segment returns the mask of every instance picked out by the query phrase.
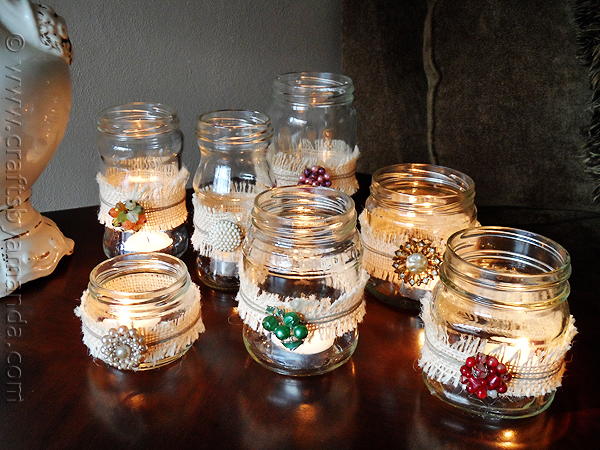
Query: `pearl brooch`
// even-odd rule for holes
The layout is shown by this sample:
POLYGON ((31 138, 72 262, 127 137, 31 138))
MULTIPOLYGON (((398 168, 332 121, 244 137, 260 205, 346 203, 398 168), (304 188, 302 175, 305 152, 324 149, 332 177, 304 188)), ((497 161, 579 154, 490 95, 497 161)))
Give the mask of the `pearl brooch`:
POLYGON ((102 343, 101 352, 105 356, 103 360, 108 364, 122 370, 134 370, 138 368, 143 359, 144 355, 148 350, 146 345, 144 345, 144 337, 140 335, 134 327, 130 329, 125 326, 121 326, 117 329, 111 328, 108 333, 101 338, 102 343))
POLYGON ((209 241, 213 247, 217 250, 225 252, 231 252, 237 249, 240 245, 242 241, 242 230, 237 224, 229 220, 220 220, 214 223, 209 232, 208 237, 209 241))

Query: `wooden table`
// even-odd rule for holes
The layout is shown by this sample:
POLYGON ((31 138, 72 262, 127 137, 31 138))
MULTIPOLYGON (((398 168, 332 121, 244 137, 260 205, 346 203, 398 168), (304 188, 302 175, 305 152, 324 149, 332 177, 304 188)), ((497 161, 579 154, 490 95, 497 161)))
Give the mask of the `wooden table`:
MULTIPOLYGON (((427 392, 416 364, 422 332, 415 317, 393 310, 368 297, 368 313, 360 328, 359 346, 349 363, 328 375, 297 380, 272 373, 252 361, 244 348, 233 296, 202 288, 205 332, 183 359, 162 369, 143 373, 120 373, 89 357, 81 340, 80 321, 72 314, 87 283, 90 270, 104 258, 101 248, 102 229, 95 219, 96 208, 90 207, 48 214, 76 244, 74 255, 64 258, 53 275, 26 284, 17 295, 0 300, 0 373, 2 392, 0 403, 0 449, 166 447, 277 449, 306 448, 463 448, 467 447, 530 448, 600 448, 600 374, 592 369, 600 356, 599 294, 600 214, 503 207, 480 208, 481 223, 516 226, 544 234, 564 244, 573 256, 571 307, 579 329, 564 382, 548 412, 527 420, 483 423, 441 403, 427 392), (22 336, 7 336, 8 322, 21 318, 22 336), (21 402, 14 402, 16 389, 20 389, 21 402)), ((362 205, 369 180, 363 177, 357 203, 362 205)), ((193 272, 193 253, 189 250, 184 258, 193 272)))

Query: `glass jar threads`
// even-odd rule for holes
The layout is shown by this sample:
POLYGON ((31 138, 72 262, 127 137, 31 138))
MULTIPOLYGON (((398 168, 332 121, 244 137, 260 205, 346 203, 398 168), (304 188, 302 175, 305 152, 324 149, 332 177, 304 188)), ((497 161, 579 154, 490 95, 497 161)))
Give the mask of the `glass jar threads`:
POLYGON ((269 160, 278 185, 289 185, 306 184, 314 186, 330 186, 350 195, 356 192, 358 185, 355 175, 356 165, 360 153, 356 144, 356 111, 352 105, 354 90, 352 80, 346 76, 332 73, 300 72, 279 75, 274 81, 273 94, 273 101, 269 114, 273 122, 274 134, 272 147, 269 153, 269 160))
POLYGON ((368 276, 361 266, 362 251, 356 225, 356 213, 352 199, 339 191, 322 187, 289 186, 276 188, 262 193, 256 198, 247 235, 242 247, 242 265, 240 269, 240 289, 237 296, 239 314, 244 322, 243 337, 247 350, 256 361, 269 369, 282 374, 299 376, 319 374, 333 370, 348 360, 356 347, 358 336, 357 326, 366 311, 362 292, 368 276))
POLYGON ((81 304, 75 310, 76 315, 81 318, 84 343, 93 357, 119 369, 136 371, 156 368, 176 360, 186 352, 204 330, 201 312, 200 291, 192 281, 184 263, 176 257, 160 253, 134 253, 114 257, 99 264, 91 272, 88 288, 81 297, 81 304))
POLYGON ((193 181, 194 231, 192 242, 194 249, 198 252, 197 265, 199 276, 202 282, 208 286, 220 290, 235 290, 239 287, 238 268, 240 246, 246 232, 247 223, 255 196, 261 192, 274 186, 266 158, 266 152, 272 136, 272 130, 269 118, 260 112, 239 110, 227 110, 208 113, 199 118, 197 126, 197 136, 201 159, 193 181))
POLYGON ((449 403, 481 416, 509 418, 528 417, 539 413, 549 406, 561 381, 565 366, 565 355, 577 330, 567 304, 569 292, 570 259, 566 250, 555 242, 540 235, 517 229, 497 227, 481 227, 459 231, 449 238, 438 284, 434 290, 432 301, 423 301, 424 343, 419 363, 423 370, 425 381, 431 393, 449 403))
POLYGON ((105 254, 110 257, 125 253, 158 251, 179 256, 187 249, 188 235, 185 226, 187 211, 185 200, 185 189, 189 174, 188 170, 181 166, 180 156, 182 145, 182 135, 179 129, 179 119, 173 110, 162 104, 137 102, 109 108, 101 113, 97 122, 99 152, 103 166, 97 176, 100 194, 99 220, 105 227, 103 246, 105 254))
POLYGON ((371 277, 366 287, 376 298, 393 306, 410 310, 419 310, 419 300, 425 293, 430 292, 437 281, 447 238, 456 231, 478 225, 474 203, 475 187, 472 179, 459 171, 439 166, 423 164, 398 164, 379 169, 373 175, 370 193, 359 219, 364 250, 363 265, 371 277))

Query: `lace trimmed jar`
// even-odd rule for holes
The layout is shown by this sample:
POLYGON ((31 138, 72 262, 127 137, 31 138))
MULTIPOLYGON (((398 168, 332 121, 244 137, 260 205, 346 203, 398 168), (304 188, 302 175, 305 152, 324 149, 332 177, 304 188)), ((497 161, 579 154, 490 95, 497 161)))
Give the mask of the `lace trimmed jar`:
POLYGON ((200 279, 205 284, 215 289, 229 291, 237 289, 239 285, 238 270, 241 243, 245 235, 250 211, 257 194, 274 186, 266 158, 266 152, 272 136, 272 130, 269 118, 260 112, 239 110, 214 111, 203 115, 198 119, 197 136, 201 159, 193 181, 194 231, 192 242, 194 249, 198 252, 197 267, 200 279))
POLYGON ((399 308, 418 311, 419 299, 433 288, 438 279, 438 275, 446 240, 450 235, 459 230, 478 225, 474 203, 475 189, 473 180, 465 174, 445 167, 423 164, 398 164, 379 169, 373 175, 370 193, 359 219, 364 250, 363 265, 371 276, 366 288, 378 299, 399 308))
POLYGON ((162 104, 136 102, 107 109, 100 114, 97 124, 99 135, 99 151, 102 161, 102 170, 97 176, 100 194, 100 207, 98 219, 105 227, 103 246, 105 254, 109 257, 127 253, 159 251, 179 256, 187 250, 188 236, 185 226, 187 211, 185 200, 185 189, 189 174, 188 170, 181 166, 180 156, 182 145, 182 135, 179 129, 179 119, 174 111, 162 104))
POLYGON ((528 417, 539 413, 549 406, 561 381, 565 368, 565 353, 569 350, 576 329, 566 301, 569 293, 570 258, 565 249, 549 239, 527 231, 498 227, 481 227, 460 231, 449 238, 439 282, 434 290, 432 301, 423 300, 424 343, 419 363, 423 370, 425 381, 432 394, 451 404, 481 416, 508 418, 528 417))
POLYGON ((332 73, 300 72, 279 75, 274 81, 273 92, 273 101, 269 114, 273 122, 274 134, 272 148, 269 153, 269 160, 278 185, 295 185, 300 182, 314 185, 330 186, 350 195, 356 192, 358 185, 355 175, 356 165, 360 153, 356 144, 356 111, 352 105, 354 90, 352 80, 346 76, 332 73), (315 173, 320 167, 322 173, 315 175, 314 179, 306 180, 312 167, 315 173), (325 179, 317 181, 318 175, 325 175, 325 179))
POLYGON ((91 355, 118 369, 131 370, 145 370, 160 367, 181 357, 205 330, 201 314, 200 290, 192 281, 184 263, 176 257, 160 253, 135 253, 114 257, 99 264, 91 272, 88 288, 81 297, 81 303, 74 312, 82 321, 83 342, 88 348, 91 355))
POLYGON ((242 248, 242 265, 240 269, 240 289, 237 296, 239 314, 244 322, 243 337, 247 350, 258 363, 276 372, 289 375, 315 375, 333 370, 348 360, 356 347, 358 336, 357 325, 365 314, 363 291, 368 276, 361 266, 362 251, 356 225, 356 213, 352 199, 339 191, 322 187, 289 186, 272 189, 257 196, 252 213, 251 224, 242 248))

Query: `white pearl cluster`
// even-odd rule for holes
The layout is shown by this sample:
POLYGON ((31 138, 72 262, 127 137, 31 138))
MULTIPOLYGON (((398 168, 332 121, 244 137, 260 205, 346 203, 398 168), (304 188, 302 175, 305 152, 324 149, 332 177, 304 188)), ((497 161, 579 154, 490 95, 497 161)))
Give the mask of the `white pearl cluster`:
POLYGON ((240 245, 242 241, 242 230, 237 224, 229 220, 221 220, 215 223, 214 223, 209 232, 208 237, 210 244, 217 250, 225 252, 231 252, 237 249, 240 245))
POLYGON ((108 333, 102 337, 102 343, 101 352, 105 356, 103 360, 108 364, 122 370, 135 370, 139 365, 148 349, 144 342, 144 337, 140 335, 135 328, 129 329, 125 326, 121 326, 117 329, 111 328, 108 333))

